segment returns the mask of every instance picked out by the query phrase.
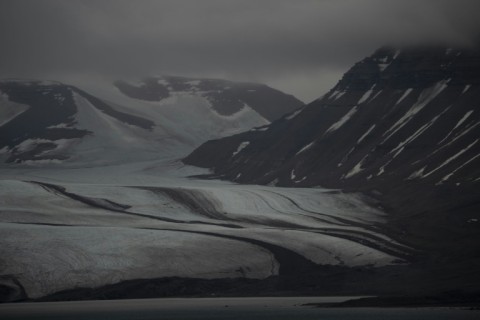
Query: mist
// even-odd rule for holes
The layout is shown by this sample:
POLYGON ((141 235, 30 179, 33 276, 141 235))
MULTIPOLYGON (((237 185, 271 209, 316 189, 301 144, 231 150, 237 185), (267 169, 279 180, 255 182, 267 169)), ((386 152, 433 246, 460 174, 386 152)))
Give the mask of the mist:
POLYGON ((66 1, 56 0, 3 0, 0 4, 0 35, 3 43, 0 52, 0 73, 3 77, 62 78, 80 75, 98 74, 118 78, 165 74, 204 77, 218 77, 232 80, 262 82, 292 94, 307 102, 319 97, 334 85, 351 65, 383 45, 401 46, 430 43, 463 46, 477 43, 480 32, 480 2, 473 0, 454 0, 397 1, 389 0, 295 1, 277 0, 273 1, 177 0, 173 1, 77 0, 66 1))

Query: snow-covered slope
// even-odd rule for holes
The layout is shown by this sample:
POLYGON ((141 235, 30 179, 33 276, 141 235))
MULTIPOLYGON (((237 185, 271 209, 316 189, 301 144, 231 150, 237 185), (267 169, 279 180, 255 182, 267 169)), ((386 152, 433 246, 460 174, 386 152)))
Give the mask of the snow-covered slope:
MULTIPOLYGON (((0 82, 0 155, 2 162, 40 165, 61 163, 72 166, 96 165, 181 157, 205 141, 233 134, 270 123, 246 102, 238 99, 236 107, 219 113, 218 101, 211 98, 211 91, 202 91, 189 89, 172 91, 164 99, 152 101, 130 96, 118 88, 118 84, 99 78, 73 79, 69 85, 57 82, 10 80, 0 82)), ((251 103, 258 109, 258 105, 268 106, 271 113, 280 116, 284 111, 280 108, 276 110, 274 104, 283 97, 285 104, 293 103, 288 111, 296 107, 300 102, 292 97, 275 91, 275 96, 265 97, 260 103, 256 101, 251 103)), ((215 94, 219 100, 225 92, 216 87, 215 94)), ((231 88, 242 87, 245 85, 229 82, 231 88)), ((197 84, 207 80, 190 80, 197 84)))

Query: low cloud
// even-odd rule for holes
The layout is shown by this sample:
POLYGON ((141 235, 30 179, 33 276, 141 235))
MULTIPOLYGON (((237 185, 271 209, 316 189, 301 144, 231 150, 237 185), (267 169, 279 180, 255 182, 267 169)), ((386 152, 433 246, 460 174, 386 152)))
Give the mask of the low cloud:
POLYGON ((127 1, 123 0, 3 0, 0 4, 0 32, 2 43, 0 53, 0 74, 6 76, 51 77, 81 73, 99 73, 119 77, 138 76, 154 74, 172 74, 215 77, 268 83, 305 100, 311 100, 321 95, 331 87, 352 64, 384 44, 403 45, 433 43, 464 45, 475 43, 479 39, 480 21, 477 16, 480 11, 480 0, 425 0, 421 1, 365 0, 298 1, 290 0, 240 0, 236 1, 218 0, 127 1))

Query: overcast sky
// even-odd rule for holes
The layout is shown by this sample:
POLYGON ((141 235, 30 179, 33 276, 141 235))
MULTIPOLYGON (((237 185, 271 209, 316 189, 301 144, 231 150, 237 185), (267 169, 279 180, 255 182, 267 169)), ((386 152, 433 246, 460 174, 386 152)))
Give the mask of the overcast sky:
POLYGON ((266 83, 308 102, 320 96, 333 86, 351 65, 384 44, 403 45, 431 42, 466 44, 479 40, 480 28, 480 0, 474 0, 290 0, 170 0, 0 0, 0 77, 21 77, 52 78, 68 75, 96 73, 124 77, 164 74, 214 77, 266 83))

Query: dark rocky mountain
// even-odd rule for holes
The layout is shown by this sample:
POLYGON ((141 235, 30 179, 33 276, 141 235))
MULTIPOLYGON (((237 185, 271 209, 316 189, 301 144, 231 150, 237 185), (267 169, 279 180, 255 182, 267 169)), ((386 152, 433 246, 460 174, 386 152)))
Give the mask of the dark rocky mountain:
MULTIPOLYGON (((385 47, 354 65, 332 90, 300 111, 287 115, 267 126, 226 138, 207 142, 184 159, 185 163, 214 169, 214 176, 243 183, 272 184, 280 186, 312 187, 319 186, 361 192, 378 199, 385 210, 389 213, 386 228, 391 236, 422 251, 420 259, 438 267, 440 262, 455 265, 477 283, 479 277, 472 276, 471 266, 480 264, 480 51, 476 49, 456 49, 435 47, 411 48, 397 50, 385 47)), ((451 277, 460 277, 458 272, 451 277)))
POLYGON ((217 138, 246 130, 255 126, 268 124, 270 119, 276 119, 303 104, 295 98, 263 85, 239 83, 220 80, 209 80, 166 77, 162 78, 149 78, 138 88, 123 81, 94 83, 85 87, 52 81, 20 80, 0 80, 0 161, 7 163, 39 164, 82 163, 117 161, 129 154, 139 159, 127 159, 130 161, 152 159, 165 155, 181 157, 203 142, 213 138, 217 138), (196 125, 192 126, 189 116, 197 118, 196 125), (129 152, 136 148, 136 153, 129 152))
POLYGON ((159 101, 180 92, 188 92, 200 95, 206 98, 217 112, 223 115, 230 115, 235 113, 242 109, 245 104, 249 106, 269 121, 273 121, 290 112, 302 106, 304 104, 292 95, 291 96, 262 84, 236 82, 218 79, 210 79, 190 78, 174 76, 163 76, 161 77, 147 77, 137 84, 131 84, 125 81, 116 81, 115 85, 121 92, 130 97, 150 101, 159 101))

